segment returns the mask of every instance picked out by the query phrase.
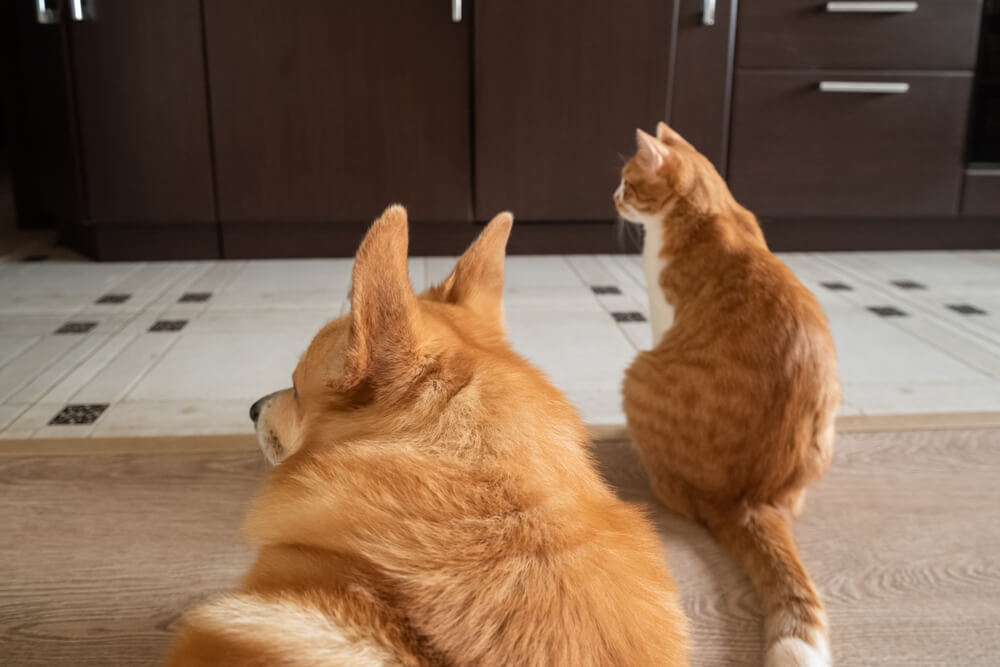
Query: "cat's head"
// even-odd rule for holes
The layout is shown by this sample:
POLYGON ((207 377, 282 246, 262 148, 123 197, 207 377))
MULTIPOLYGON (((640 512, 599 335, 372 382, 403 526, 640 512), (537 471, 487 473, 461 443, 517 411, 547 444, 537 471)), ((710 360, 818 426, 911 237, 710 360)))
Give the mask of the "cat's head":
POLYGON ((657 126, 657 136, 653 137, 640 129, 636 129, 637 151, 622 169, 622 181, 613 196, 619 215, 630 221, 646 224, 663 221, 667 213, 680 201, 688 201, 696 206, 711 204, 704 198, 715 196, 720 185, 727 195, 724 184, 712 164, 678 133, 661 121, 657 126))

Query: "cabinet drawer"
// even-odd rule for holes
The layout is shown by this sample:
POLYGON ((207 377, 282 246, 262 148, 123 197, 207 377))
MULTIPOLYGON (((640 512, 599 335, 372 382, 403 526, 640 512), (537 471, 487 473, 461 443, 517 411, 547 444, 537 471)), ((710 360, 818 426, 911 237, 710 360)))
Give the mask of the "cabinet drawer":
POLYGON ((920 0, 916 2, 827 2, 819 0, 753 0, 740 5, 737 60, 739 68, 796 68, 803 67, 853 68, 974 69, 982 0, 920 0))
POLYGON ((948 216, 957 214, 961 188, 965 128, 972 81, 970 74, 888 73, 883 75, 829 71, 812 73, 741 73, 736 80, 729 169, 730 185, 736 197, 758 215, 776 217, 837 217, 948 216), (821 82, 834 89, 861 90, 874 84, 909 88, 905 93, 823 92, 821 82))
POLYGON ((968 169, 965 174, 965 184, 962 203, 962 214, 968 217, 1000 217, 1000 169, 968 169))

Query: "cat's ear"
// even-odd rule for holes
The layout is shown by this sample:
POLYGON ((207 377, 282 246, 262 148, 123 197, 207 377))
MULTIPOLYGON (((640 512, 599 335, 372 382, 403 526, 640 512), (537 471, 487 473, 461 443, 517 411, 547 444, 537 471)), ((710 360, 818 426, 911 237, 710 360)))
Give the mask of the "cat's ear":
POLYGON ((645 132, 641 129, 636 129, 637 151, 637 155, 641 164, 645 166, 650 172, 655 173, 660 171, 664 166, 670 156, 670 150, 663 142, 645 132))
POLYGON ((502 296, 503 296, 505 249, 512 228, 513 218, 510 212, 503 212, 495 216, 458 260, 452 273, 440 284, 429 291, 429 297, 439 301, 461 305, 479 314, 487 324, 494 326, 502 336, 504 330, 502 296))
POLYGON ((657 125, 657 139, 668 145, 677 144, 690 145, 680 134, 664 122, 660 121, 657 125))

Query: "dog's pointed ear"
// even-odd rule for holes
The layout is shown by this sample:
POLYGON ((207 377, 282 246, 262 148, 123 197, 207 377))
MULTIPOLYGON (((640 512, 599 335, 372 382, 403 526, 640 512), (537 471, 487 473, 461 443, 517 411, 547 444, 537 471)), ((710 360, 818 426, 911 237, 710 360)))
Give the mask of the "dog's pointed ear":
POLYGON ((493 218, 459 259, 450 275, 438 286, 431 289, 432 298, 445 302, 461 305, 498 324, 503 332, 503 295, 505 250, 513 222, 513 215, 508 212, 502 212, 493 218))
POLYGON ((407 262, 408 228, 406 211, 401 205, 392 205, 371 226, 357 252, 353 269, 351 292, 350 330, 343 377, 344 388, 352 388, 365 379, 375 380, 412 361, 415 348, 415 321, 418 315, 416 298, 409 280, 407 262))

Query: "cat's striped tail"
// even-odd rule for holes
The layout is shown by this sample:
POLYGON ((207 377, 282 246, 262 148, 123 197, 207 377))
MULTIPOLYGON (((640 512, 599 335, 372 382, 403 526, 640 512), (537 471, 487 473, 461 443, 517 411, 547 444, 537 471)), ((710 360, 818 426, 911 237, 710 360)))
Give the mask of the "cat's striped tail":
POLYGON ((766 642, 765 667, 828 667, 831 663, 826 614, 819 596, 798 555, 789 519, 782 511, 772 506, 766 505, 751 508, 721 520, 708 522, 709 530, 742 564, 761 600, 765 615, 765 634, 766 642))

